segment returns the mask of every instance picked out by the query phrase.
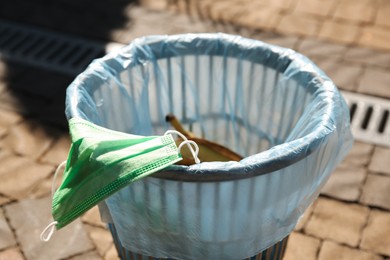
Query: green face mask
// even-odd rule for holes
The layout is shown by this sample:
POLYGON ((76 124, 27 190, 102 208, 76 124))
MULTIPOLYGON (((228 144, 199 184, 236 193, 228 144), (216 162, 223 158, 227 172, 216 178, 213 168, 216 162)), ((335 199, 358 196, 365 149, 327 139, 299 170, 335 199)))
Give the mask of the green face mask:
POLYGON ((78 118, 74 118, 69 121, 70 134, 72 139, 72 144, 67 161, 62 183, 54 194, 52 205, 52 212, 54 220, 53 224, 59 229, 70 223, 98 203, 128 184, 173 164, 182 159, 174 140, 170 133, 163 136, 150 136, 146 137, 118 132, 107 129, 78 118))

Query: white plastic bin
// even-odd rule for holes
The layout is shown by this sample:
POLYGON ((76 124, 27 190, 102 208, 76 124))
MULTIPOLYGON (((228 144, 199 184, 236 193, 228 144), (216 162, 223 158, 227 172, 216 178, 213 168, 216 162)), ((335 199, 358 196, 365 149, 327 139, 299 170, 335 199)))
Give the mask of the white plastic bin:
MULTIPOLYGON (((240 37, 223 34, 189 34, 170 36, 153 36, 134 40, 129 46, 95 61, 70 86, 67 93, 67 118, 80 117, 107 128, 128 133, 144 135, 161 135, 171 127, 164 119, 167 114, 172 113, 189 129, 197 135, 225 146, 245 157, 239 162, 205 162, 198 165, 186 166, 175 165, 125 187, 105 201, 112 219, 111 227, 121 257, 131 259, 132 253, 157 258, 194 259, 244 259, 260 254, 268 248, 282 253, 283 243, 278 243, 288 236, 305 210, 313 201, 335 167, 350 149, 352 142, 349 126, 349 111, 343 99, 330 79, 311 62, 301 55, 291 50, 240 37)), ((274 253, 272 258, 279 259, 283 255, 274 253)))

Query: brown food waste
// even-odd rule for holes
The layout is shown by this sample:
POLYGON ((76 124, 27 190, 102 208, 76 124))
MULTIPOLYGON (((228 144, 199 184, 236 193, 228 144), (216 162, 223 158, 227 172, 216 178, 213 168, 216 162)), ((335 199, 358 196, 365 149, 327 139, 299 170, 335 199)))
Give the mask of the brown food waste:
MULTIPOLYGON (((243 157, 227 148, 217 143, 198 137, 193 133, 185 129, 177 118, 172 114, 168 114, 166 117, 166 121, 172 125, 175 130, 183 134, 187 139, 195 142, 199 147, 199 152, 198 157, 201 162, 209 162, 218 161, 222 162, 231 161, 240 161, 243 157)), ((186 145, 181 150, 183 159, 176 164, 183 165, 192 165, 196 163, 190 151, 186 145)), ((176 139, 176 144, 178 145, 184 141, 180 138, 176 139)))

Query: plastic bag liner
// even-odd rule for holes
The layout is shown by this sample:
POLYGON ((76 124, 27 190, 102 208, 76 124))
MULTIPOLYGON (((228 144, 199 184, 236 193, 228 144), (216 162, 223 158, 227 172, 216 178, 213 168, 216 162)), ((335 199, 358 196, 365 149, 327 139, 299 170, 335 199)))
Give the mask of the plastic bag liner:
POLYGON ((141 135, 161 135, 170 127, 164 117, 171 112, 189 129, 197 135, 225 146, 243 156, 240 162, 210 162, 189 166, 173 165, 123 188, 105 201, 122 245, 131 251, 150 256, 184 259, 241 259, 252 256, 279 241, 290 233, 305 210, 319 194, 320 190, 337 164, 342 160, 352 145, 352 138, 349 127, 349 111, 344 100, 330 79, 308 59, 291 50, 240 37, 223 34, 188 34, 171 36, 154 36, 137 39, 124 48, 95 61, 71 84, 67 91, 66 113, 68 118, 78 117, 112 130, 141 135))

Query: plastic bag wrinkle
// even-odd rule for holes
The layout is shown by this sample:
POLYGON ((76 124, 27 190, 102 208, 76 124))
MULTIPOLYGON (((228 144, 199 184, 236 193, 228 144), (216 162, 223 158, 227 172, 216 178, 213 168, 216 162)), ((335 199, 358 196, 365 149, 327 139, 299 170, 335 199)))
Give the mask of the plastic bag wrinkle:
POLYGON ((186 259, 241 259, 252 256, 289 234, 304 211, 318 195, 319 191, 332 171, 351 148, 352 138, 349 128, 349 114, 347 105, 330 79, 307 58, 291 50, 240 37, 223 34, 189 34, 169 36, 154 36, 136 39, 128 46, 93 62, 88 69, 77 78, 68 89, 66 113, 68 118, 81 117, 109 128, 142 135, 160 134, 169 128, 164 119, 165 113, 173 112, 188 129, 192 129, 197 135, 219 143, 246 156, 239 162, 211 162, 190 166, 173 165, 153 175, 130 185, 106 200, 107 207, 123 244, 127 249, 150 256, 186 259))

